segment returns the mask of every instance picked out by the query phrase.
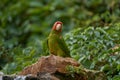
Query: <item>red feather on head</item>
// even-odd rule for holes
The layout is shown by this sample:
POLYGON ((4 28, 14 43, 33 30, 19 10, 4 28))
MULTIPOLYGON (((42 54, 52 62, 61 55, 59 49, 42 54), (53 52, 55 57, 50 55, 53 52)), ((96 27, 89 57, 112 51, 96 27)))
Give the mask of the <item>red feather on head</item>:
POLYGON ((56 30, 57 32, 56 27, 59 23, 61 26, 60 30, 57 31, 60 32, 62 31, 62 24, 64 24, 60 21, 58 21, 54 23, 52 30, 56 30))

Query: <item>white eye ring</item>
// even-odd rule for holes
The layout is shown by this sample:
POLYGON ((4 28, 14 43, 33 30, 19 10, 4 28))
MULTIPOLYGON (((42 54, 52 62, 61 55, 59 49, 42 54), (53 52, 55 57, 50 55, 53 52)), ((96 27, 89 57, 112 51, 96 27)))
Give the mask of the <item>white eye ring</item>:
POLYGON ((62 25, 61 24, 57 24, 56 29, 56 30, 60 30, 62 25))

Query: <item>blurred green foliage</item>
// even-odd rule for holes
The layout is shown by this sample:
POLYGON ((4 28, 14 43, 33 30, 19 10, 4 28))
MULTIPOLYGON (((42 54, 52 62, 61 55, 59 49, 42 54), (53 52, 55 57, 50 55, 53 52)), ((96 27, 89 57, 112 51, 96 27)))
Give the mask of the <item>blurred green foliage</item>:
POLYGON ((65 39, 66 40, 68 45, 70 49, 71 55, 74 59, 78 60, 78 62, 82 63, 84 66, 85 67, 89 69, 100 70, 105 72, 107 76, 111 78, 116 75, 120 77, 120 46, 120 23, 117 23, 113 25, 115 27, 109 26, 111 27, 106 27, 102 28, 100 27, 94 28, 96 27, 80 28, 76 29, 66 34, 65 39))
POLYGON ((119 59, 120 57, 119 53, 120 49, 119 48, 114 50, 111 49, 115 47, 115 46, 119 46, 120 42, 120 36, 119 38, 120 32, 120 1, 118 0, 18 0, 1 0, 0 3, 0 69, 4 71, 4 73, 9 74, 19 71, 25 67, 26 66, 31 64, 36 61, 39 57, 43 55, 42 44, 41 46, 42 43, 48 35, 52 26, 54 22, 59 20, 63 22, 64 26, 63 33, 66 32, 68 33, 64 36, 69 47, 71 51, 71 56, 76 59, 80 62, 87 68, 105 71, 108 76, 108 79, 111 80, 111 76, 115 80, 119 78, 120 76, 120 63, 119 59), (70 31, 69 33, 67 32, 70 31))

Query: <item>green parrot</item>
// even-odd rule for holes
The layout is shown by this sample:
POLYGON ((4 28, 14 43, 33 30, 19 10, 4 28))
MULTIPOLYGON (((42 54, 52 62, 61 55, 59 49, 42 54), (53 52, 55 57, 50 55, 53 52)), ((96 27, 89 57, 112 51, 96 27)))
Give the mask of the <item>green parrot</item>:
POLYGON ((50 52, 48 53, 53 54, 57 56, 68 57, 70 57, 70 52, 61 34, 63 25, 62 26, 62 22, 58 21, 56 22, 55 22, 49 35, 49 36, 45 42, 47 43, 42 45, 44 46, 44 49, 45 52, 50 52))

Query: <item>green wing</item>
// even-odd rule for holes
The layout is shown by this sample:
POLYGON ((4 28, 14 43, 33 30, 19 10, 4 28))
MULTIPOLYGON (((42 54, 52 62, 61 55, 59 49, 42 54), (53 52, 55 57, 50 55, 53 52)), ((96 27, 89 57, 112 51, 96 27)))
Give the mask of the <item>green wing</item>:
POLYGON ((43 54, 45 55, 49 55, 49 51, 48 42, 48 38, 44 40, 42 46, 43 44, 43 54))
POLYGON ((67 45, 66 44, 63 38, 57 40, 60 48, 64 51, 67 56, 70 56, 70 52, 67 45))

